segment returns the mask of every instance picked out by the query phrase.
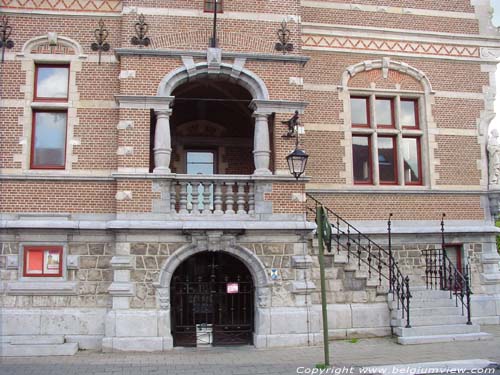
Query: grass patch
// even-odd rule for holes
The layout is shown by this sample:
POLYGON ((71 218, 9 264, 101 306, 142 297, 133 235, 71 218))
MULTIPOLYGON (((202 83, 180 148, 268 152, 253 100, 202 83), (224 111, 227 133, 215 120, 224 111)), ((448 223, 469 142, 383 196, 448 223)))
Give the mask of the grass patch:
POLYGON ((359 339, 357 338, 353 338, 347 341, 351 343, 352 343, 354 344, 359 342, 359 339))
POLYGON ((327 368, 325 364, 321 363, 317 364, 315 366, 316 369, 325 369, 327 368))

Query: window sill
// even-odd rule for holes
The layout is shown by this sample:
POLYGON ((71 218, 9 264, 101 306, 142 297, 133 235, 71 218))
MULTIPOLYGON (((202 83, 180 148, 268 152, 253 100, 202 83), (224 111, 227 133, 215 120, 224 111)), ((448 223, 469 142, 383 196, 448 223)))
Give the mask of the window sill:
POLYGON ((42 296, 53 295, 57 296, 66 295, 77 295, 77 282, 69 281, 56 281, 34 280, 25 280, 27 281, 9 282, 6 286, 6 291, 8 295, 31 295, 42 296))
POLYGON ((32 102, 30 106, 34 109, 42 109, 46 110, 50 109, 55 110, 63 110, 68 109, 69 105, 68 101, 64 102, 57 102, 46 101, 42 102, 32 102))

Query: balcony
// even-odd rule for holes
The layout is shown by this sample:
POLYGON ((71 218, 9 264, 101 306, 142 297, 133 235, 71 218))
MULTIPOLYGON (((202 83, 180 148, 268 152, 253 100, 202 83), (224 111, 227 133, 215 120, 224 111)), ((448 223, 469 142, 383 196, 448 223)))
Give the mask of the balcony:
POLYGON ((250 176, 230 175, 177 175, 170 185, 170 209, 171 213, 198 215, 255 215, 255 182, 250 180, 250 176))

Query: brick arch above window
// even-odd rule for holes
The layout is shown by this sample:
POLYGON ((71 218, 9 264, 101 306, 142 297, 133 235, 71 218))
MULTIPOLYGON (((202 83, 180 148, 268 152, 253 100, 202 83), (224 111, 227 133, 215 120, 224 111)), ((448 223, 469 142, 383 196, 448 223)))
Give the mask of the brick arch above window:
MULTIPOLYGON (((46 54, 45 50, 51 46, 55 49, 56 53, 62 53, 68 55, 74 55, 76 59, 83 60, 88 57, 83 52, 82 46, 76 41, 67 37, 58 35, 55 33, 48 33, 47 35, 37 36, 25 42, 19 55, 21 57, 26 57, 35 54, 46 54)), ((55 54, 54 50, 48 53, 55 54)))
POLYGON ((367 84, 365 87, 370 87, 371 83, 387 81, 396 83, 405 81, 420 83, 422 91, 426 94, 432 94, 433 92, 431 83, 425 73, 418 69, 406 63, 392 60, 388 58, 384 58, 379 60, 367 60, 350 66, 343 71, 342 78, 341 87, 346 90, 359 80, 358 75, 364 76, 367 84))

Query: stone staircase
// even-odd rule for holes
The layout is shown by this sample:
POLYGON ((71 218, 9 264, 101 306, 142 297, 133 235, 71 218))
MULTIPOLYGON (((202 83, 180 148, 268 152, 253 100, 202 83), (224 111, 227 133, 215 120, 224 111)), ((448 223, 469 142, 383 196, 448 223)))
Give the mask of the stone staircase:
POLYGON ((460 302, 458 302, 458 308, 454 298, 450 299, 450 291, 419 289, 414 288, 411 292, 412 296, 411 301, 411 328, 406 328, 406 320, 401 318, 401 311, 397 309, 397 302, 392 300, 391 294, 389 294, 389 307, 391 311, 391 326, 394 327, 394 333, 397 337, 397 342, 404 345, 433 343, 457 341, 468 341, 487 340, 493 338, 489 334, 481 332, 479 325, 475 324, 468 325, 466 316, 462 314, 462 310, 460 302))
POLYGON ((338 267, 343 269, 344 273, 353 273, 346 278, 359 282, 358 283, 366 289, 368 293, 375 293, 376 297, 375 301, 379 302, 387 300, 388 288, 387 280, 383 279, 381 283, 376 272, 373 269, 370 273, 368 267, 365 263, 358 264, 358 260, 352 256, 348 259, 347 252, 342 250, 338 253, 334 251, 333 260, 334 267, 338 267))
POLYGON ((2 342, 0 342, 0 356, 7 357, 41 356, 63 356, 74 355, 78 350, 78 343, 66 343, 63 335, 48 335, 42 336, 38 335, 34 336, 30 335, 25 335, 21 336, 2 336, 2 342))

